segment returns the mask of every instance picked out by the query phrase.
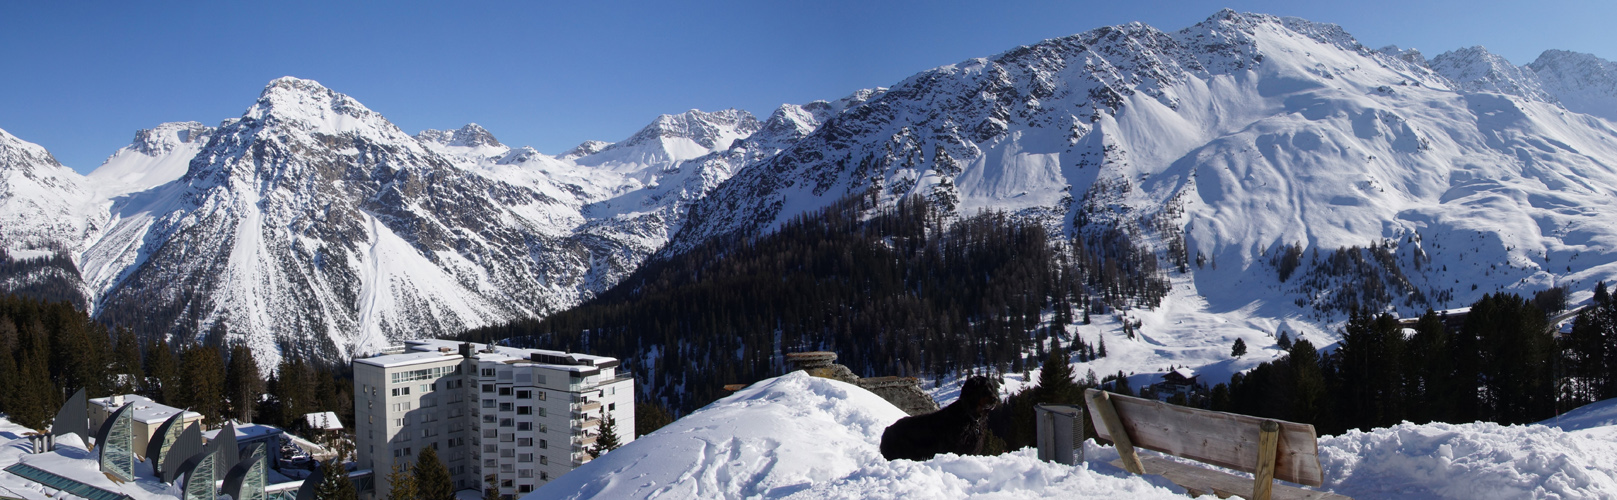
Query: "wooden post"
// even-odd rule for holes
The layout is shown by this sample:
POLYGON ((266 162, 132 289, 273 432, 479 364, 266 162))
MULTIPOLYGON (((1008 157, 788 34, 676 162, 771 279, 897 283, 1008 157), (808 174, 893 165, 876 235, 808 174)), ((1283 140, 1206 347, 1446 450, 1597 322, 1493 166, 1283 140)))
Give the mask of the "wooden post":
POLYGON ((1111 402, 1107 392, 1103 391, 1096 391, 1090 395, 1090 404, 1101 418, 1102 422, 1106 427, 1119 454, 1125 469, 1134 474, 1146 474, 1143 465, 1124 427, 1111 402))
POLYGON ((1279 423, 1272 420, 1265 420, 1260 426, 1259 453, 1257 466, 1254 476, 1253 493, 1252 500, 1270 500, 1276 465, 1276 453, 1279 435, 1279 423))

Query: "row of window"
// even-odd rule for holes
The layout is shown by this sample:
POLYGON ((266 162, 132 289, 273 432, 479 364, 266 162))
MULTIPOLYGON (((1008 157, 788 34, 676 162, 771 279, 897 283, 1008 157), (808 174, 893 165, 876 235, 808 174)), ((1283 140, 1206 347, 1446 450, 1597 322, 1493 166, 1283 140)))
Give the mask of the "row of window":
POLYGON ((394 384, 411 381, 433 379, 448 375, 461 373, 461 368, 459 364, 451 366, 436 367, 410 371, 396 372, 390 374, 390 381, 394 384))
POLYGON ((537 391, 524 389, 522 390, 515 390, 511 387, 498 387, 494 384, 483 384, 481 388, 483 393, 496 393, 500 396, 512 396, 514 392, 517 399, 535 399, 535 395, 540 400, 547 400, 547 394, 543 391, 537 391))

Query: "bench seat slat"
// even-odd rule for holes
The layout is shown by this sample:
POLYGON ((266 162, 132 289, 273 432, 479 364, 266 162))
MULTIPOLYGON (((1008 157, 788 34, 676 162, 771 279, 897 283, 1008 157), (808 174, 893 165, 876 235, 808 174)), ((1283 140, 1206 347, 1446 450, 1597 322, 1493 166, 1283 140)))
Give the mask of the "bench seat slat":
MULTIPOLYGON (((1200 467, 1180 463, 1155 456, 1142 456, 1141 460, 1145 466, 1147 474, 1161 475, 1176 484, 1186 488, 1194 496, 1211 493, 1222 498, 1233 496, 1248 497, 1251 493, 1252 479, 1200 467)), ((1352 498, 1330 492, 1311 490, 1277 483, 1272 486, 1271 500, 1352 500, 1352 498)), ((1112 465, 1122 468, 1121 458, 1111 461, 1112 465)))
MULTIPOLYGON (((1110 394, 1110 400, 1134 446, 1245 472, 1255 472, 1257 464, 1260 425, 1265 419, 1243 415, 1189 408, 1146 399, 1110 394)), ((1276 451, 1275 478, 1316 487, 1323 484, 1323 473, 1318 462, 1317 439, 1312 425, 1279 421, 1280 433, 1276 451)), ((1100 437, 1111 440, 1110 430, 1098 424, 1096 430, 1100 437)))

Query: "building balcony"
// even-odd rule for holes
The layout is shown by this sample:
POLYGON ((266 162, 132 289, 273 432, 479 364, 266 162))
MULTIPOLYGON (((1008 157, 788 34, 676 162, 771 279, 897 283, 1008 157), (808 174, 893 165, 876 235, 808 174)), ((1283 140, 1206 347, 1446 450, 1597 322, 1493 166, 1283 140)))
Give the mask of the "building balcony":
POLYGON ((579 421, 575 420, 575 424, 574 427, 578 429, 588 429, 593 427, 597 427, 602 423, 600 419, 596 418, 579 421))
POLYGON ((601 408, 602 404, 598 401, 589 401, 575 404, 573 409, 580 412, 596 410, 601 408))

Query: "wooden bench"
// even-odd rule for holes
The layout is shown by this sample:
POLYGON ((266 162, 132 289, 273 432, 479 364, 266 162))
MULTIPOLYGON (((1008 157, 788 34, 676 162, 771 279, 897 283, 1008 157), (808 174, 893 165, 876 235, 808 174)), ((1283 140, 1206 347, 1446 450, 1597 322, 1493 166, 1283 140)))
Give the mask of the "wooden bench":
POLYGON ((1288 499, 1315 499, 1352 500, 1347 496, 1273 483, 1275 479, 1316 487, 1323 486, 1323 475, 1318 459, 1317 439, 1312 425, 1171 405, 1160 401, 1117 395, 1089 388, 1086 393, 1090 415, 1098 435, 1113 442, 1121 458, 1111 463, 1135 474, 1158 474, 1188 490, 1193 497, 1211 493, 1221 497, 1240 496, 1253 500, 1288 499), (1252 479, 1158 457, 1140 457, 1136 447, 1253 474, 1252 479))

